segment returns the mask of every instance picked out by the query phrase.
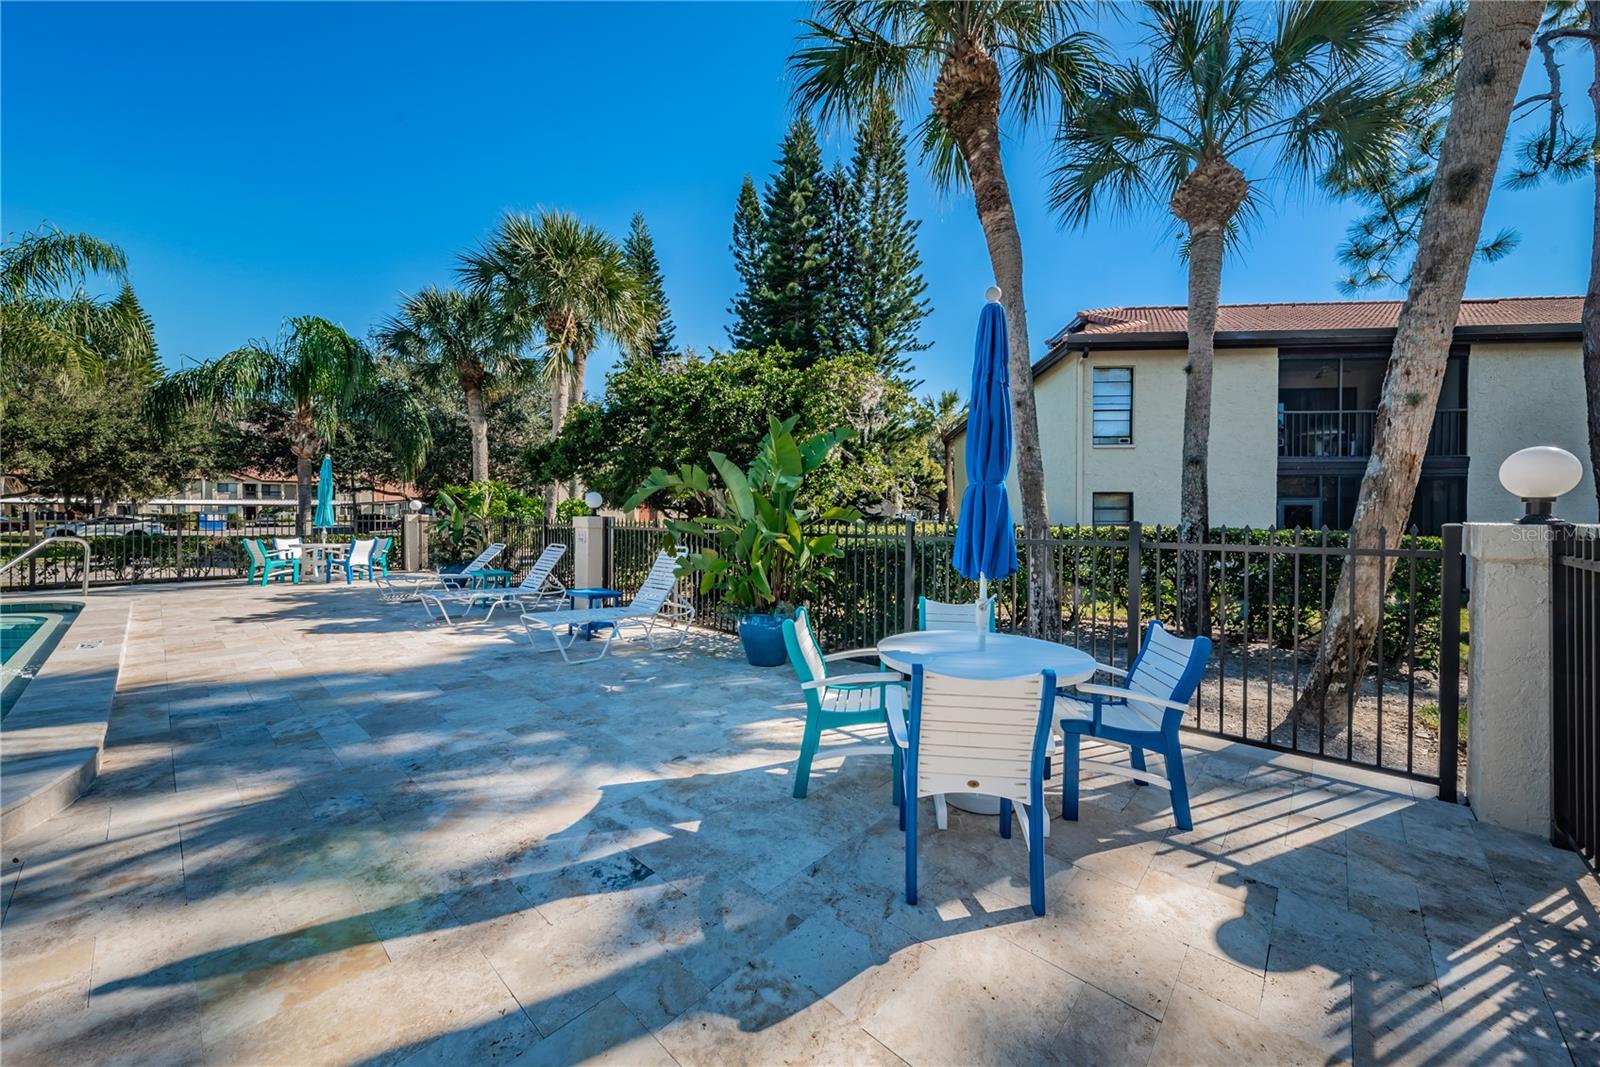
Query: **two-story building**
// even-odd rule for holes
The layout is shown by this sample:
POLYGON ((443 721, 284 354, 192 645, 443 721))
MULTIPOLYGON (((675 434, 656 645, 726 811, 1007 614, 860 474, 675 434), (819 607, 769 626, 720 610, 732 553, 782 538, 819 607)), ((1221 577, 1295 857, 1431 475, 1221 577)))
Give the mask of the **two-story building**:
MULTIPOLYGON (((1376 410, 1401 305, 1399 301, 1336 302, 1223 305, 1218 317, 1209 454, 1210 512, 1216 525, 1348 528, 1373 442, 1376 410)), ((1178 518, 1187 338, 1184 306, 1146 306, 1085 310, 1049 342, 1048 353, 1032 366, 1052 523, 1176 523, 1178 518)), ((1530 444, 1555 444, 1589 462, 1578 296, 1463 301, 1411 520, 1426 533, 1447 522, 1504 520, 1521 513, 1496 480, 1503 458, 1530 444)), ((1558 504, 1558 513, 1575 521, 1597 521, 1592 472, 1586 470, 1583 483, 1558 504)), ((965 484, 963 429, 953 439, 957 459, 956 500, 965 484)))

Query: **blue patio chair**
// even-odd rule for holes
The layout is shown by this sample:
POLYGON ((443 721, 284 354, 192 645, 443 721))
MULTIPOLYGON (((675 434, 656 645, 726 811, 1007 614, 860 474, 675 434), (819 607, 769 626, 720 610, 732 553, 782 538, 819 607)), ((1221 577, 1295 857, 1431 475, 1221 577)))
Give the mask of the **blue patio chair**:
POLYGON ((1186 831, 1193 828, 1178 731, 1208 662, 1213 644, 1205 636, 1185 640, 1173 636, 1156 620, 1149 623, 1138 655, 1127 671, 1096 663, 1097 670, 1124 679, 1121 687, 1082 682, 1074 687, 1079 696, 1063 695, 1057 701, 1063 744, 1063 819, 1077 820, 1079 803, 1079 740, 1083 735, 1129 747, 1131 769, 1098 762, 1093 765, 1098 770, 1169 789, 1176 826, 1186 831), (1165 777, 1147 772, 1145 750, 1163 755, 1165 777))
MULTIPOLYGON (((830 674, 829 664, 877 653, 872 649, 857 649, 823 655, 812 630, 806 609, 800 607, 793 618, 782 622, 789 660, 799 679, 807 708, 806 723, 797 765, 793 794, 797 799, 806 797, 812 763, 818 752, 823 731, 885 722, 885 690, 905 683, 902 674, 885 670, 873 671, 860 664, 857 673, 830 674)), ((864 742, 830 746, 822 752, 826 758, 857 754, 890 754, 894 764, 894 800, 899 803, 899 750, 891 745, 864 742)))
POLYGON ((348 585, 358 575, 370 579, 376 578, 374 561, 378 545, 388 539, 354 541, 349 550, 342 558, 329 557, 327 561, 327 578, 331 581, 334 568, 343 569, 348 585))
POLYGON ((276 571, 279 578, 289 577, 293 583, 298 584, 300 577, 300 559, 297 550, 293 556, 267 550, 259 539, 244 537, 243 541, 247 556, 247 582, 254 582, 259 574, 261 586, 265 586, 276 571))
POLYGON ((891 737, 901 757, 902 793, 901 826, 905 833, 906 903, 917 904, 918 803, 921 798, 953 792, 976 793, 999 798, 999 834, 1009 839, 1016 804, 1022 806, 1022 824, 1029 855, 1029 877, 1032 912, 1045 915, 1044 872, 1045 819, 1043 791, 1056 683, 1054 672, 999 679, 973 679, 927 673, 920 664, 912 668, 909 723, 904 714, 905 693, 899 686, 887 691, 887 714, 891 737))
MULTIPOLYGON (((931 600, 925 596, 919 596, 917 603, 917 629, 921 631, 932 630, 973 630, 975 620, 976 604, 959 604, 931 600)), ((996 632, 996 622, 995 597, 989 597, 989 632, 996 632)))

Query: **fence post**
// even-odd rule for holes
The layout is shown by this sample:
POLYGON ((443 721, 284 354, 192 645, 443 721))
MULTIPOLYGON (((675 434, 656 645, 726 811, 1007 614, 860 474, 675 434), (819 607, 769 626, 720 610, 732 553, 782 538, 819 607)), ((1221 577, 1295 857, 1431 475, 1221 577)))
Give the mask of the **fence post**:
POLYGON ((1459 728, 1460 668, 1459 660, 1462 560, 1462 525, 1446 523, 1442 528, 1441 576, 1442 580, 1439 715, 1440 724, 1439 781, 1439 799, 1451 803, 1457 802, 1459 728))
POLYGON ((907 632, 916 629, 916 577, 915 554, 916 518, 908 516, 904 521, 904 583, 903 606, 903 625, 907 632))
MULTIPOLYGON (((38 541, 36 525, 37 511, 29 511, 28 516, 28 547, 32 548, 38 541)), ((30 591, 37 590, 37 555, 29 556, 29 566, 28 587, 30 591)))
POLYGON ((1130 665, 1139 652, 1142 635, 1142 523, 1133 520, 1129 525, 1127 536, 1127 661, 1130 665))

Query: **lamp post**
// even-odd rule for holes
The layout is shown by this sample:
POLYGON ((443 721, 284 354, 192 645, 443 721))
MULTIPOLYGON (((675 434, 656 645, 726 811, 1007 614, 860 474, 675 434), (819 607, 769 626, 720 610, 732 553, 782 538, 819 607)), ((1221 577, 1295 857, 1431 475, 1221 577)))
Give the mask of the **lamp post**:
POLYGON ((597 512, 603 503, 603 497, 598 491, 590 490, 586 494, 583 500, 592 512, 597 512))
POLYGON ((1503 487, 1523 501, 1525 512, 1519 523, 1526 525, 1541 525, 1559 521, 1552 516, 1555 499, 1572 490, 1581 480, 1583 472, 1582 464, 1573 454, 1555 446, 1534 446, 1513 453, 1500 465, 1498 477, 1503 487))

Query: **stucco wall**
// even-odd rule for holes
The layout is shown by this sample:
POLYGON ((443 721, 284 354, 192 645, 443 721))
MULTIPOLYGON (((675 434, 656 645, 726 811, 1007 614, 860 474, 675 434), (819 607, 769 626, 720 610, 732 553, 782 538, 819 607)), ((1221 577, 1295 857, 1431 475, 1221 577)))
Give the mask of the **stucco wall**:
MULTIPOLYGON (((1178 350, 1113 352, 1063 359, 1035 382, 1048 499, 1052 523, 1088 523, 1092 515, 1092 495, 1097 492, 1133 492, 1135 517, 1145 523, 1175 524, 1178 520, 1186 354, 1178 350), (1094 367, 1134 367, 1133 442, 1132 446, 1092 446, 1090 370, 1094 367)), ((1275 348, 1220 351, 1214 369, 1210 470, 1212 521, 1217 524, 1265 526, 1276 520, 1276 415, 1277 357, 1275 348)), ((965 488, 964 435, 957 436, 956 492, 965 488)), ((1017 511, 1015 473, 1008 482, 1017 511)))
POLYGON ((1575 522, 1596 522, 1597 514, 1593 475, 1589 469, 1584 386, 1579 342, 1504 345, 1472 344, 1468 362, 1468 449, 1470 460, 1468 479, 1467 510, 1470 521, 1496 522, 1514 519, 1521 513, 1521 505, 1498 482, 1499 465, 1513 452, 1532 445, 1554 444, 1578 456, 1586 469, 1582 483, 1556 503, 1556 514, 1575 522))

